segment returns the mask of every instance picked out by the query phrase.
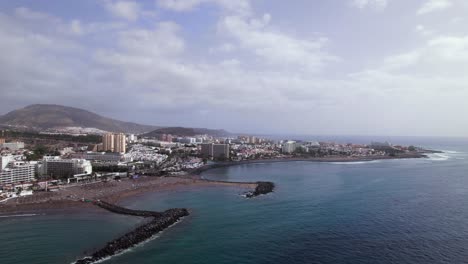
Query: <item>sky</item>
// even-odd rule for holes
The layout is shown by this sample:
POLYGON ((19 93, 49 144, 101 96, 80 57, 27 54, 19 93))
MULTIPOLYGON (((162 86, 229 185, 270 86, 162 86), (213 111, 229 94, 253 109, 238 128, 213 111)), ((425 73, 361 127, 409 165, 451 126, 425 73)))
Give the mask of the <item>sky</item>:
POLYGON ((82 108, 113 118, 153 125, 220 128, 233 132, 327 135, 450 136, 468 136, 468 26, 468 0, 293 0, 289 1, 277 0, 86 0, 74 1, 52 0, 0 1, 0 114, 32 104, 57 104, 82 108))

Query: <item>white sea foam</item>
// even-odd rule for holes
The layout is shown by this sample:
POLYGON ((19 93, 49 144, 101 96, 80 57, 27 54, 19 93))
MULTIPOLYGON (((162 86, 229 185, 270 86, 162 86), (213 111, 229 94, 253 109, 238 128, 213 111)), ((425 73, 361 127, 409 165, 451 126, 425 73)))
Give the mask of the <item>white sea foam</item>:
POLYGON ((454 151, 446 150, 442 150, 443 153, 450 154, 464 154, 462 152, 454 151))
POLYGON ((432 154, 428 154, 427 157, 428 155, 428 160, 435 161, 445 161, 451 158, 451 156, 444 153, 436 153, 432 154))
POLYGON ((30 217, 40 215, 38 214, 18 214, 14 215, 0 215, 0 218, 6 218, 21 217, 30 217))
POLYGON ((344 165, 357 165, 361 164, 378 163, 382 161, 383 160, 373 160, 371 161, 358 161, 342 162, 328 162, 329 164, 344 165))

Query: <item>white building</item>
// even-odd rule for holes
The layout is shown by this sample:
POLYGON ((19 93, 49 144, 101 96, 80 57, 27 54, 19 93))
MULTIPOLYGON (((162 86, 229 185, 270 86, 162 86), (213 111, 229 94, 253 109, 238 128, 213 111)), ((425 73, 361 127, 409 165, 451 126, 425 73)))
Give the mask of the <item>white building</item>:
POLYGON ((68 178, 73 176, 77 174, 92 174, 92 166, 90 161, 83 159, 61 159, 56 157, 52 158, 44 158, 42 169, 43 174, 51 177, 60 178, 68 178))
POLYGON ((22 182, 29 182, 34 180, 35 176, 36 168, 35 164, 33 164, 21 161, 10 161, 5 168, 0 171, 0 185, 17 183, 22 182))
POLYGON ((295 151, 297 146, 296 147, 296 142, 294 141, 288 141, 284 143, 283 142, 282 148, 282 152, 285 153, 293 153, 295 151))
POLYGON ((9 155, 5 156, 0 156, 0 171, 6 168, 10 162, 14 161, 15 159, 13 155, 9 155))
POLYGON ((127 140, 129 143, 133 143, 137 141, 137 136, 133 135, 135 134, 130 134, 129 136, 128 134, 127 140))
POLYGON ((195 144, 197 142, 196 139, 197 138, 187 137, 185 138, 181 138, 178 140, 180 143, 187 144, 195 144))
POLYGON ((114 162, 118 162, 122 160, 124 155, 120 153, 116 153, 96 152, 85 152, 83 153, 78 153, 72 154, 73 158, 90 160, 93 161, 114 162))
POLYGON ((24 142, 9 142, 11 143, 6 143, 0 144, 0 148, 7 148, 12 151, 16 151, 20 149, 24 149, 25 145, 24 146, 24 142))
POLYGON ((74 153, 73 148, 71 147, 67 147, 63 148, 61 151, 60 149, 60 154, 62 155, 71 154, 69 153, 74 153))

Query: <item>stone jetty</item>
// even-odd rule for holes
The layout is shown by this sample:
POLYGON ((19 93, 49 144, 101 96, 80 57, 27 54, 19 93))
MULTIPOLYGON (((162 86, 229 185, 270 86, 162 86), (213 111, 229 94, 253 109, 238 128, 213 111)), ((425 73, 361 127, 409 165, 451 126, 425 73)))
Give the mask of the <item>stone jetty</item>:
POLYGON ((157 212, 133 210, 121 207, 102 201, 97 201, 93 203, 102 208, 115 213, 127 215, 132 215, 142 217, 153 217, 153 219, 147 223, 124 235, 116 239, 109 242, 102 248, 91 255, 76 261, 75 264, 87 264, 94 263, 117 254, 149 239, 153 236, 179 221, 181 218, 189 215, 188 209, 180 208, 170 209, 163 212, 157 212))
POLYGON ((98 200, 94 202, 94 204, 102 208, 114 213, 125 215, 129 215, 143 217, 158 217, 162 216, 162 213, 158 212, 148 211, 136 210, 128 209, 123 207, 117 206, 113 204, 98 200))
POLYGON ((247 193, 246 196, 248 198, 252 198, 263 194, 267 194, 271 192, 273 192, 274 187, 275 187, 274 183, 270 182, 257 182, 257 185, 254 191, 252 192, 247 193))
MULTIPOLYGON (((101 200, 93 201, 93 204, 104 209, 114 213, 141 217, 152 218, 149 222, 138 227, 134 230, 120 237, 109 242, 102 248, 98 250, 91 255, 78 260, 74 263, 79 264, 89 264, 98 262, 118 254, 147 240, 170 226, 174 224, 182 218, 189 215, 188 210, 183 208, 176 208, 167 210, 163 212, 159 212, 139 210, 134 210, 118 206, 101 200)), ((234 185, 238 184, 255 186, 254 190, 246 194, 247 199, 272 192, 275 186, 273 182, 227 182, 223 181, 203 180, 209 182, 215 182, 221 184, 234 185)))

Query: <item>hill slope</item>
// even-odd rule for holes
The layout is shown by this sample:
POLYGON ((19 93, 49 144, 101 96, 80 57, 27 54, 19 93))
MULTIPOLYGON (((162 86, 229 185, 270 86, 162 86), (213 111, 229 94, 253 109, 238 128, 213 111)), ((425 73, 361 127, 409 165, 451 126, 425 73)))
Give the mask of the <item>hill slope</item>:
POLYGON ((74 127, 95 128, 106 131, 112 132, 141 133, 152 131, 158 128, 157 126, 142 125, 130 122, 125 122, 101 116, 92 112, 77 108, 55 105, 35 104, 24 108, 12 111, 0 117, 0 124, 15 126, 22 126, 37 130, 64 127, 74 127))

